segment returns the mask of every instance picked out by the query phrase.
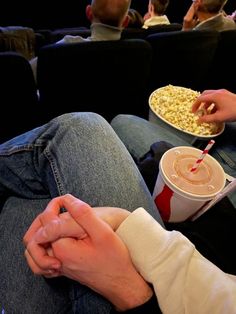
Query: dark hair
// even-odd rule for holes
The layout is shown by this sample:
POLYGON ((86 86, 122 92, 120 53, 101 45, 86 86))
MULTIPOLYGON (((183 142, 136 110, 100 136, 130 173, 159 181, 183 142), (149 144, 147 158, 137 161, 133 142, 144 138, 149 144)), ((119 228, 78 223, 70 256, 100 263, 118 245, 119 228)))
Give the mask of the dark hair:
POLYGON ((138 28, 142 27, 144 22, 143 19, 142 15, 136 10, 131 8, 130 8, 128 12, 129 21, 128 26, 129 27, 138 28))
POLYGON ((225 5, 227 1, 228 0, 204 0, 199 7, 199 11, 203 12, 212 13, 218 13, 222 10, 225 5))
POLYGON ((163 15, 165 12, 169 4, 169 0, 151 0, 151 2, 154 7, 154 11, 156 14, 163 15))

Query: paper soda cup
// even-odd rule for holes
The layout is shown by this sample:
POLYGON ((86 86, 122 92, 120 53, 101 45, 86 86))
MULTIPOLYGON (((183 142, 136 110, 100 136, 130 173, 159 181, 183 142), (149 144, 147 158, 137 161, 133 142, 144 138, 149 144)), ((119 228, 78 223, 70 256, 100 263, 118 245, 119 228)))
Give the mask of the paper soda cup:
POLYGON ((191 172, 191 170, 201 155, 202 151, 196 148, 185 146, 171 148, 164 153, 160 161, 159 168, 159 172, 154 189, 153 196, 156 205, 164 222, 179 222, 184 221, 196 214, 207 202, 213 199, 216 195, 222 191, 226 183, 225 173, 218 161, 208 154, 204 158, 195 171, 191 172))

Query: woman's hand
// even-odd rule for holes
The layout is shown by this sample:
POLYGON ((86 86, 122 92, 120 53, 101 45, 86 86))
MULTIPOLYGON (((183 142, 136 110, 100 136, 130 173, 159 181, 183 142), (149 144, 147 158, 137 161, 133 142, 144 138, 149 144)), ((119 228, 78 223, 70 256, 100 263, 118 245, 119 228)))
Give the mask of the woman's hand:
POLYGON ((200 106, 204 108, 207 114, 205 114, 199 118, 199 122, 201 123, 205 122, 209 123, 216 122, 221 122, 236 121, 236 94, 232 93, 227 90, 223 89, 217 90, 207 90, 202 93, 197 99, 194 103, 192 108, 192 112, 196 113, 200 106), (209 114, 207 110, 210 105, 214 104, 214 108, 209 114))

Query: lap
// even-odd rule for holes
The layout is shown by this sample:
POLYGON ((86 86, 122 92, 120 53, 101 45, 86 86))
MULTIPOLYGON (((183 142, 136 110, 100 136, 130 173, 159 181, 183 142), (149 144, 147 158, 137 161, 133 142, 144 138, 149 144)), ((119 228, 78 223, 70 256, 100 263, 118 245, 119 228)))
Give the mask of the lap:
POLYGON ((0 232, 1 236, 0 247, 1 252, 0 267, 0 309, 4 309, 6 313, 18 314, 19 313, 30 314, 34 313, 41 314, 50 314, 54 313, 63 314, 73 313, 86 314, 110 314, 111 303, 87 287, 69 279, 62 277, 51 279, 47 279, 41 276, 35 276, 28 266, 24 254, 24 246, 22 240, 25 233, 36 216, 44 210, 50 199, 31 200, 14 197, 9 197, 6 201, 2 208, 0 216, 0 232))
POLYGON ((18 199, 14 197, 10 197, 6 202, 1 212, 0 219, 0 227, 1 239, 0 243, 1 255, 0 276, 1 280, 0 289, 0 308, 4 309, 6 313, 48 313, 56 313, 68 306, 70 300, 66 294, 62 284, 58 286, 53 280, 46 280, 45 278, 33 275, 24 258, 24 246, 22 241, 24 234, 36 215, 40 213, 45 207, 49 200, 44 200, 38 201, 18 199))

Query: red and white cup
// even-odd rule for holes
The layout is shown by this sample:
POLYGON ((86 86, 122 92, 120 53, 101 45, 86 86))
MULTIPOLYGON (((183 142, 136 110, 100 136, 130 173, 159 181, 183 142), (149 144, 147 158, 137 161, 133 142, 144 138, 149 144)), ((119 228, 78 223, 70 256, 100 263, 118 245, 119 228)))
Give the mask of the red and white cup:
POLYGON ((207 202, 211 200, 219 193, 223 190, 226 182, 224 170, 218 162, 211 155, 206 155, 204 159, 194 174, 191 170, 196 161, 203 151, 192 147, 183 146, 172 148, 163 154, 159 166, 159 172, 154 189, 153 196, 156 205, 164 222, 179 222, 187 220, 197 213, 207 202), (200 180, 201 176, 203 176, 203 180, 200 180))

